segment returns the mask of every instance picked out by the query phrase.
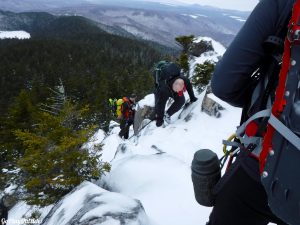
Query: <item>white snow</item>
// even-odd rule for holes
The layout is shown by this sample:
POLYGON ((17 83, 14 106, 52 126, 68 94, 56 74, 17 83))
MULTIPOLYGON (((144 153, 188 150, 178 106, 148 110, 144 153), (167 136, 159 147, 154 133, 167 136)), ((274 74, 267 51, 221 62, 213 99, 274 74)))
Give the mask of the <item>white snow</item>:
MULTIPOLYGON (((36 206, 30 206, 25 203, 24 201, 17 203, 9 212, 8 216, 8 220, 6 225, 8 225, 21 224, 17 222, 19 222, 25 219, 23 218, 30 218, 32 213, 39 211, 41 213, 41 217, 39 218, 44 218, 49 212, 53 206, 53 205, 48 206, 43 208, 40 208, 36 206)), ((41 222, 41 219, 36 220, 40 222, 41 222)), ((41 223, 37 223, 35 224, 39 224, 41 223)))
POLYGON ((229 17, 241 22, 245 22, 247 20, 242 18, 241 17, 235 16, 234 16, 229 16, 229 17))
POLYGON ((187 16, 188 16, 194 19, 196 19, 200 17, 208 17, 208 16, 200 14, 194 14, 196 15, 190 14, 182 14, 180 15, 187 16))
POLYGON ((143 108, 145 106, 149 106, 154 107, 155 104, 154 99, 154 94, 150 94, 150 95, 145 96, 143 99, 138 102, 138 106, 141 108, 143 108))
POLYGON ((200 17, 204 17, 208 18, 208 16, 207 15, 199 14, 195 14, 200 17))
POLYGON ((20 39, 28 39, 30 38, 30 34, 24 31, 0 31, 0 39, 15 39, 13 38, 20 39))
MULTIPOLYGON (((179 113, 172 116, 172 123, 164 128, 157 128, 153 122, 141 132, 141 136, 136 140, 120 141, 120 138, 116 136, 111 137, 110 143, 118 142, 123 144, 127 149, 126 154, 119 153, 112 159, 107 157, 106 160, 111 160, 112 170, 101 180, 107 184, 111 190, 121 193, 141 201, 149 218, 152 218, 152 225, 164 225, 168 224, 177 225, 187 224, 191 225, 206 224, 211 208, 203 207, 197 204, 194 198, 190 167, 193 155, 198 149, 207 148, 214 150, 220 156, 222 156, 222 141, 233 133, 239 121, 241 110, 230 106, 227 103, 217 100, 227 109, 222 112, 222 116, 219 120, 204 113, 200 112, 200 108, 203 94, 198 96, 197 106, 194 108, 192 119, 186 123, 183 119, 177 119, 179 113), (160 149, 164 153, 160 154, 156 149, 160 149)), ((153 95, 148 95, 138 103, 141 105, 153 105, 153 95)), ((109 145, 105 144, 103 153, 117 150, 109 145)))
POLYGON ((199 17, 196 15, 188 15, 192 18, 197 19, 199 17))
POLYGON ((9 195, 14 193, 15 189, 17 189, 17 185, 13 184, 10 184, 6 189, 5 187, 4 193, 9 195))
POLYGON ((105 135, 106 135, 104 131, 100 129, 101 130, 99 130, 92 136, 88 142, 88 143, 83 146, 85 148, 91 148, 101 143, 105 137, 105 135))
POLYGON ((159 4, 164 5, 175 7, 178 6, 176 4, 168 3, 164 3, 160 2, 159 4))

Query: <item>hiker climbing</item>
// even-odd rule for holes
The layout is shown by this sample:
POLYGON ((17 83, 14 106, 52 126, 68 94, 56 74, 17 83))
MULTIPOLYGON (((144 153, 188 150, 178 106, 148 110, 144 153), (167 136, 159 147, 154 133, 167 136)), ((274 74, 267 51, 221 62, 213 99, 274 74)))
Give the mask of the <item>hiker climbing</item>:
POLYGON ((124 137, 124 139, 128 139, 129 135, 129 131, 130 127, 133 123, 134 122, 135 106, 136 95, 135 94, 131 94, 130 97, 124 97, 123 100, 122 98, 123 102, 120 107, 120 113, 117 113, 120 120, 120 129, 119 135, 121 138, 124 137))
POLYGON ((282 225, 287 224, 295 225, 300 223, 299 205, 300 199, 299 189, 300 185, 299 167, 300 157, 299 131, 300 117, 296 105, 300 100, 299 91, 299 64, 300 0, 293 6, 295 0, 264 0, 260 1, 216 67, 212 80, 212 90, 215 95, 232 105, 243 108, 241 125, 236 132, 238 137, 231 153, 237 157, 226 172, 217 185, 215 203, 207 225, 266 225, 270 222, 282 225), (290 22, 292 11, 293 15, 290 22), (283 47, 283 38, 285 42, 283 47))
POLYGON ((170 117, 175 113, 181 109, 185 102, 184 92, 187 91, 190 97, 190 103, 195 102, 197 99, 194 94, 191 83, 190 83, 189 79, 181 75, 179 67, 175 63, 166 61, 162 61, 158 63, 154 72, 154 76, 156 89, 154 95, 155 93, 155 112, 156 126, 161 127, 164 121, 167 123, 170 123, 170 117), (169 98, 173 98, 174 102, 168 109, 165 114, 165 109, 166 103, 169 98))

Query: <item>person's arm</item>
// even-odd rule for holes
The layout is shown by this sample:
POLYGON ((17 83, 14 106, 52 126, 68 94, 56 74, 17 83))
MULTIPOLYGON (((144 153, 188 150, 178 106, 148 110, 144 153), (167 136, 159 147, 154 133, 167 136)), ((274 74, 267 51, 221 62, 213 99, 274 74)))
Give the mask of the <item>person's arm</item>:
POLYGON ((258 66, 264 54, 263 43, 269 35, 274 35, 276 31, 276 24, 280 13, 278 7, 278 2, 275 0, 261 0, 251 14, 242 28, 233 41, 216 67, 212 79, 212 92, 218 97, 234 106, 243 107, 251 93, 248 93, 249 91, 251 80, 251 76, 258 66))
POLYGON ((194 94, 193 88, 189 79, 183 76, 179 77, 182 78, 184 81, 186 88, 187 91, 190 97, 190 101, 193 102, 197 100, 197 99, 194 94))

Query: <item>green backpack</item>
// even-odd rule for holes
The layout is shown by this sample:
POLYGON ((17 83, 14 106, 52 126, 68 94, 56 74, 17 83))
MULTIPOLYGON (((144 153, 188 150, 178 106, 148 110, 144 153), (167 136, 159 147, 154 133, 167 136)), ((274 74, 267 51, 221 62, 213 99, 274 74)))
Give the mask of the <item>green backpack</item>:
POLYGON ((112 115, 115 117, 120 118, 122 114, 121 109, 121 107, 124 102, 124 100, 122 99, 110 98, 109 100, 109 104, 111 111, 112 115))
POLYGON ((162 84, 165 83, 166 83, 170 80, 178 76, 180 76, 181 72, 181 71, 178 65, 173 62, 165 61, 159 61, 154 67, 153 73, 153 77, 155 82, 155 86, 158 87, 162 84))

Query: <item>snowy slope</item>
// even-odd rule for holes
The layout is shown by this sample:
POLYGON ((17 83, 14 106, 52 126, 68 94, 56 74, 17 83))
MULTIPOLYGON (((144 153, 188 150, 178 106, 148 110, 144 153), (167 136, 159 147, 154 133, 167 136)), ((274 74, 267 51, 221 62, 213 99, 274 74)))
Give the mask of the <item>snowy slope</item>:
MULTIPOLYGON (((221 141, 231 135, 239 121, 241 110, 230 106, 222 101, 222 105, 227 109, 222 112, 222 117, 218 119, 211 117, 204 113, 200 112, 201 100, 202 96, 200 95, 193 112, 192 120, 186 122, 182 119, 177 119, 178 113, 172 116, 173 123, 164 128, 156 128, 155 124, 151 123, 142 133, 138 140, 134 140, 122 141, 123 145, 123 152, 116 155, 114 159, 109 157, 103 160, 111 161, 112 169, 110 173, 106 175, 102 181, 110 190, 121 193, 141 201, 149 218, 151 218, 153 225, 178 225, 187 224, 192 225, 205 224, 211 209, 199 205, 195 202, 191 179, 190 167, 194 152, 203 148, 208 148, 214 150, 219 156, 223 155, 221 141)), ((120 142, 117 136, 108 137, 104 142, 104 156, 108 155, 106 152, 116 151, 108 143, 120 142)))

